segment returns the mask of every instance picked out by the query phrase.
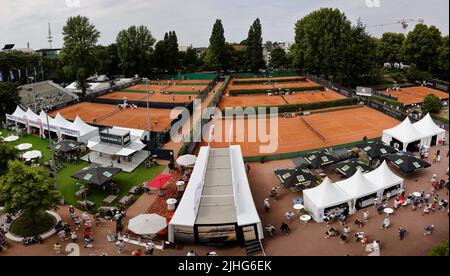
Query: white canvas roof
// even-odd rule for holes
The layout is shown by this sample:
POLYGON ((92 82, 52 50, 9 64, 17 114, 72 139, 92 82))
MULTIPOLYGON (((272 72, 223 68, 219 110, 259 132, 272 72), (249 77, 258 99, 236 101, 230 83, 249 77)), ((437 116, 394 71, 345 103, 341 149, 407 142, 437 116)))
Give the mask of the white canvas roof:
POLYGON ((83 136, 92 132, 98 131, 98 128, 91 126, 86 123, 85 123, 78 115, 73 123, 73 127, 80 132, 80 136, 83 136))
POLYGON ((375 170, 366 174, 365 173, 366 180, 367 179, 376 185, 381 189, 386 189, 392 187, 396 185, 403 184, 404 180, 393 172, 390 169, 387 164, 385 160, 381 166, 380 166, 375 170))
POLYGON ((135 150, 126 148, 122 148, 122 149, 115 153, 115 155, 120 156, 129 156, 135 153, 137 151, 135 150))
POLYGON ((416 129, 421 131, 425 136, 430 137, 437 135, 440 135, 445 134, 446 131, 438 126, 436 124, 433 120, 430 114, 427 114, 423 119, 413 125, 416 129))
MULTIPOLYGON (((318 208, 325 208, 330 207, 351 201, 352 197, 340 189, 337 185, 332 183, 330 179, 327 177, 322 184, 317 187, 310 189, 304 190, 304 198, 308 197, 314 205, 318 208)), ((305 201, 305 206, 308 210, 308 206, 306 206, 306 199, 305 201)))
POLYGON ((146 134, 146 131, 144 130, 135 129, 127 128, 117 127, 113 127, 113 129, 124 130, 129 131, 131 136, 135 136, 141 138, 139 139, 144 139, 146 134))
POLYGON ((57 114, 54 119, 53 123, 58 127, 62 127, 68 129, 73 129, 73 124, 69 121, 64 118, 60 113, 57 113, 57 114))
POLYGON ((409 118, 406 118, 402 123, 395 127, 384 131, 384 136, 387 135, 397 139, 398 140, 404 143, 409 143, 417 141, 422 139, 425 135, 420 131, 415 128, 412 124, 409 118))
POLYGON ((23 118, 26 113, 25 112, 20 106, 17 106, 16 109, 13 114, 10 115, 13 116, 20 118, 23 118))
POLYGON ((346 180, 339 182, 335 184, 342 190, 351 196, 356 199, 370 195, 376 193, 380 191, 380 187, 375 184, 367 179, 359 168, 356 173, 350 178, 346 180))
POLYGON ((28 119, 28 120, 37 122, 37 121, 39 117, 36 113, 34 113, 29 107, 27 111, 26 110, 26 115, 28 119))

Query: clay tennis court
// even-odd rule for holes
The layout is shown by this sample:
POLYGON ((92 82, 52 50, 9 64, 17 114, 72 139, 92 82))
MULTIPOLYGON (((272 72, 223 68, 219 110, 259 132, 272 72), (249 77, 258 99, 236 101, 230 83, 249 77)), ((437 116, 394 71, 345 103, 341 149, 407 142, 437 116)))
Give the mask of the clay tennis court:
MULTIPOLYGON (((268 155, 291 153, 344 144, 360 141, 366 136, 370 139, 381 137, 383 130, 391 128, 399 124, 399 121, 368 107, 357 107, 359 108, 348 109, 329 112, 318 113, 307 116, 290 118, 278 118, 278 133, 276 137, 278 144, 278 149, 272 153, 260 153, 260 146, 270 144, 261 142, 248 142, 250 137, 248 133, 249 123, 257 125, 256 119, 235 119, 233 125, 233 144, 240 144, 245 157, 268 155), (238 135, 243 135, 244 141, 235 142, 238 135), (319 134, 312 130, 307 124, 310 124, 319 134), (326 137, 324 142, 321 136, 326 137)), ((230 127, 226 125, 225 121, 222 120, 215 125, 222 125, 222 133, 216 130, 214 132, 214 139, 217 140, 217 137, 222 137, 221 141, 225 141, 226 133, 230 127)), ((228 141, 224 142, 216 142, 212 141, 211 146, 216 147, 226 147, 229 145, 228 141)), ((267 134, 270 130, 270 122, 267 120, 266 129, 267 134)))
POLYGON ((319 91, 298 92, 291 95, 275 96, 270 96, 262 94, 260 95, 250 95, 228 96, 223 96, 221 101, 219 104, 219 108, 222 109, 228 107, 238 107, 261 106, 277 106, 289 104, 300 104, 318 102, 332 101, 346 98, 344 96, 331 90, 328 90, 323 92, 319 91))
POLYGON ((184 92, 188 93, 197 94, 201 92, 208 87, 206 86, 208 85, 195 85, 191 86, 187 85, 178 85, 174 84, 176 85, 171 85, 163 89, 163 91, 168 92, 184 92))
POLYGON ((449 94, 445 93, 441 91, 426 87, 415 87, 401 88, 401 91, 388 91, 390 92, 382 91, 385 93, 389 94, 398 98, 398 101, 403 103, 408 106, 414 104, 422 104, 426 96, 430 94, 434 94, 435 95, 443 100, 449 99, 449 94))
POLYGON ((318 86, 320 85, 316 83, 311 81, 303 81, 301 82, 292 82, 284 83, 286 82, 275 84, 273 83, 268 85, 260 84, 229 85, 227 89, 227 92, 231 90, 246 90, 261 89, 274 90, 279 88, 283 88, 304 87, 309 87, 318 86))
POLYGON ((273 82, 275 82, 281 80, 287 80, 294 79, 303 78, 303 76, 289 76, 287 77, 274 77, 266 78, 268 77, 262 78, 243 78, 239 79, 239 78, 233 80, 233 82, 236 81, 257 81, 261 80, 262 81, 266 80, 270 80, 273 82))
POLYGON ((185 85, 190 84, 203 84, 207 85, 213 81, 211 80, 180 80, 182 81, 178 81, 177 84, 187 84, 185 85))
MULTIPOLYGON (((112 127, 114 126, 119 127, 131 128, 144 130, 148 128, 148 115, 146 108, 128 109, 121 110, 115 105, 82 102, 78 104, 67 107, 50 113, 51 116, 55 116, 59 112, 65 119, 73 121, 78 116, 88 123, 112 127)), ((150 116, 151 130, 157 132, 163 132, 170 128, 173 119, 170 119, 171 109, 160 109, 150 108, 150 116), (158 124, 154 124, 156 120, 158 124)), ((176 112, 177 117, 181 112, 176 112)))
POLYGON ((124 97, 126 97, 128 101, 138 101, 147 102, 147 98, 149 102, 177 103, 189 103, 193 101, 195 97, 187 95, 170 95, 157 93, 148 95, 145 93, 121 92, 114 92, 98 97, 104 99, 123 100, 124 97))
POLYGON ((161 90, 169 86, 170 85, 150 85, 138 84, 140 85, 135 85, 128 88, 126 89, 128 90, 133 91, 140 91, 145 92, 151 90, 155 91, 156 93, 160 93, 161 90))

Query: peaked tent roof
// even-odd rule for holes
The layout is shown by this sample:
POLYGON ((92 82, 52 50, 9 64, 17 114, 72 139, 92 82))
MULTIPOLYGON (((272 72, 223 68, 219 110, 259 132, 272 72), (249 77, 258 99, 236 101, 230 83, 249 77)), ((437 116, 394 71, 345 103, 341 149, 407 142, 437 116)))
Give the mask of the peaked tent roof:
POLYGON ((91 126, 86 123, 85 123, 78 115, 73 123, 73 127, 80 132, 80 136, 83 136, 94 131, 98 131, 98 128, 91 126))
POLYGON ((25 114, 26 115, 28 120, 34 121, 38 122, 37 121, 39 117, 36 113, 34 113, 29 107, 25 114))
POLYGON ((413 125, 416 129, 428 136, 434 136, 440 134, 447 132, 446 131, 438 126, 436 124, 433 120, 430 114, 427 114, 423 119, 413 125))
POLYGON ((384 161, 377 169, 371 172, 366 174, 365 176, 367 179, 381 188, 388 188, 393 186, 404 182, 404 180, 393 172, 392 172, 388 166, 386 161, 384 161))
POLYGON ((346 180, 336 183, 337 186, 348 194, 354 198, 358 198, 375 193, 380 190, 380 187, 370 181, 365 177, 359 168, 356 173, 350 178, 346 180))
POLYGON ((420 131, 415 128, 412 124, 409 118, 406 118, 402 123, 393 128, 384 131, 384 133, 389 135, 401 141, 401 142, 408 143, 416 141, 422 139, 425 135, 420 131))
POLYGON ((336 185, 332 184, 331 180, 327 177, 322 184, 315 188, 309 189, 303 191, 304 195, 308 197, 318 208, 327 208, 325 207, 336 205, 350 201, 352 199, 350 195, 347 194, 343 191, 336 185))
MULTIPOLYGON (((46 124, 47 126, 47 113, 46 113, 43 111, 41 111, 39 115, 39 117, 42 123, 46 124)), ((54 119, 50 116, 48 116, 48 120, 50 125, 54 125, 54 119)))
POLYGON ((55 117, 53 122, 56 126, 65 128, 69 129, 73 129, 73 124, 67 120, 59 113, 57 113, 55 117))
POLYGON ((11 113, 11 116, 20 117, 18 118, 23 118, 26 113, 25 112, 20 106, 17 106, 16 109, 12 115, 11 113))

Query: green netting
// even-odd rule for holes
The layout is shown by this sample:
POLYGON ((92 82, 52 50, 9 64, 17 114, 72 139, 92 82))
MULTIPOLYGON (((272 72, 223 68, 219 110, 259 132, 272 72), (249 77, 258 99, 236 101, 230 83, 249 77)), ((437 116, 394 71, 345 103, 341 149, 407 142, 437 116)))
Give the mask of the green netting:
POLYGON ((259 78, 278 77, 284 77, 297 76, 298 74, 297 72, 291 71, 272 71, 274 72, 258 73, 236 73, 231 75, 236 78, 259 78))

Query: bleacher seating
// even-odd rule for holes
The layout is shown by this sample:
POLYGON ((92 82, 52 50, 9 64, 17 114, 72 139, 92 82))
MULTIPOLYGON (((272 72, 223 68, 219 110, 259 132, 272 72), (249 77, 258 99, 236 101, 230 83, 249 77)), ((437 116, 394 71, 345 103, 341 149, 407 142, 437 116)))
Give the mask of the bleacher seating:
POLYGON ((35 112, 39 112, 44 109, 48 107, 52 108, 59 105, 66 103, 73 100, 77 99, 77 96, 74 94, 66 91, 61 87, 54 83, 49 81, 42 82, 36 83, 32 85, 25 85, 20 87, 19 94, 21 98, 21 104, 26 108, 31 108, 35 112))

